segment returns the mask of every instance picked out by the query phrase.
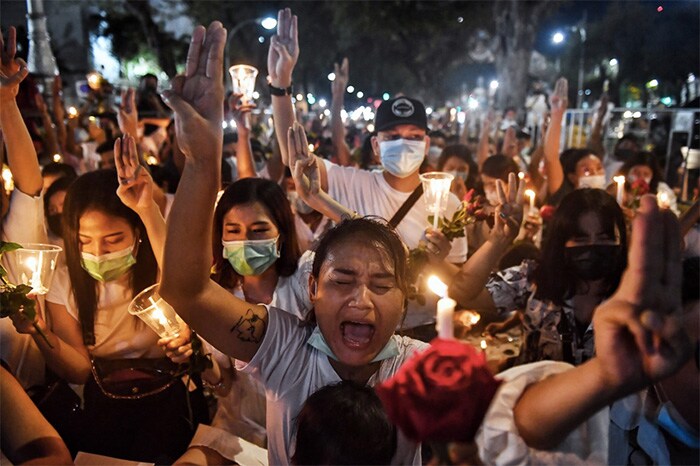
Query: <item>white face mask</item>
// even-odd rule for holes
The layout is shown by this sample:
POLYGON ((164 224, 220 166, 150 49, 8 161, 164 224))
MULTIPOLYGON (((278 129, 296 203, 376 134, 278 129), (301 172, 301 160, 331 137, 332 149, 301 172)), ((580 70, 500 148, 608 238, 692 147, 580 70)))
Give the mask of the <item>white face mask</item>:
POLYGON ((465 183, 467 179, 469 174, 467 171, 449 171, 446 173, 452 174, 455 178, 455 179, 459 178, 460 179, 465 183))
POLYGON ((399 178, 404 178, 415 172, 420 166, 425 156, 425 150, 426 144, 424 140, 418 141, 414 141, 403 139, 379 142, 380 156, 382 164, 386 171, 399 178))
POLYGON ((629 184, 631 184, 635 183, 638 179, 642 179, 647 185, 650 185, 652 178, 653 177, 637 177, 636 175, 632 174, 628 174, 627 180, 629 184))
POLYGON ((487 200, 491 206, 496 206, 500 204, 497 191, 485 190, 484 192, 487 200))
POLYGON ((586 188, 605 189, 606 185, 606 180, 605 175, 593 175, 589 176, 585 176, 579 177, 577 189, 586 188))
POLYGON ((436 146, 432 146, 429 148, 429 152, 427 157, 428 161, 431 165, 436 166, 442 152, 442 149, 436 146))

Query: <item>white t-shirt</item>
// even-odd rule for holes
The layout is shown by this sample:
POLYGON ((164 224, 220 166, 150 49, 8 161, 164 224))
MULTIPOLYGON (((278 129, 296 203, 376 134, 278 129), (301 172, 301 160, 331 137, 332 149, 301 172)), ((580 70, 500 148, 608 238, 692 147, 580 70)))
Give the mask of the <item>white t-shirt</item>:
MULTIPOLYGON (((295 444, 295 420, 307 398, 324 386, 341 382, 340 378, 331 365, 326 355, 306 343, 313 330, 313 326, 305 326, 297 319, 289 313, 273 308, 268 308, 269 316, 268 326, 261 345, 252 360, 247 364, 237 363, 238 368, 258 378, 266 388, 267 400, 268 454, 269 464, 289 464, 295 444)), ((415 352, 425 349, 429 344, 408 338, 394 335, 399 351, 399 355, 382 361, 379 369, 368 381, 368 386, 373 386, 393 376, 405 361, 409 359, 415 352)), ((398 432, 397 451, 391 464, 421 464, 420 445, 412 442, 398 432)))
MULTIPOLYGON (((264 388, 260 381, 246 373, 238 372, 228 395, 218 398, 217 410, 211 424, 215 429, 203 429, 197 432, 189 446, 203 446, 213 449, 227 459, 233 460, 240 451, 240 443, 236 439, 240 437, 249 442, 262 447, 266 445, 267 439, 265 423, 266 413, 266 400, 264 388)), ((306 251, 300 259, 298 269, 289 277, 280 277, 270 303, 271 312, 279 312, 280 308, 293 310, 295 316, 304 319, 312 307, 308 291, 308 279, 313 264, 314 252, 306 251)), ((231 359, 206 342, 206 352, 210 352, 223 371, 232 366, 231 359)), ((245 299, 241 288, 233 289, 233 294, 241 299, 245 299)))
MULTIPOLYGON (((411 192, 401 192, 391 187, 383 176, 383 172, 372 172, 352 167, 343 167, 324 160, 328 176, 329 195, 341 204, 361 215, 377 215, 389 221, 411 194, 411 192)), ((429 214, 424 196, 421 196, 397 226, 396 231, 409 248, 417 247, 427 228, 431 226, 428 219, 429 214)), ((413 299, 409 301, 406 317, 401 327, 405 329, 435 322, 436 303, 439 298, 428 290, 424 295, 426 301, 423 306, 413 299)), ((464 263, 467 258, 467 241, 465 236, 452 241, 451 250, 446 260, 453 263, 464 263)), ((449 218, 460 206, 460 200, 450 192, 445 216, 449 218)))
MULTIPOLYGON (((106 282, 98 282, 98 303, 94 321, 95 344, 88 348, 92 356, 112 359, 127 358, 156 358, 165 357, 164 351, 157 345, 158 335, 137 317, 128 313, 128 306, 133 297, 129 282, 131 274, 127 273, 118 279, 106 282)), ((47 296, 47 301, 65 306, 68 312, 75 320, 79 322, 78 308, 73 294, 67 269, 63 268, 54 276, 54 282, 47 296)))
MULTIPOLYGON (((30 335, 18 333, 9 318, 0 318, 0 358, 7 363, 21 384, 25 389, 44 382, 45 362, 43 356, 30 335)), ((9 210, 2 224, 2 240, 21 244, 32 243, 47 243, 47 237, 43 206, 43 196, 32 197, 15 188, 10 198, 9 210)), ((2 256, 2 264, 8 272, 9 283, 18 284, 18 278, 9 253, 2 256)))

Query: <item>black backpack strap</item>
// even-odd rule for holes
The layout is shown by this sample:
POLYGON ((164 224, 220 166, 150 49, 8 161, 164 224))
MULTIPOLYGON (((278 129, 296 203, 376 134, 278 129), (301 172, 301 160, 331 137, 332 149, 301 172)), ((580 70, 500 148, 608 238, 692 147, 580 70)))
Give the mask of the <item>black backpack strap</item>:
POLYGON ((393 227, 391 228, 396 228, 408 212, 422 195, 423 193, 423 187, 421 182, 418 186, 404 202, 399 208, 394 215, 389 221, 389 224, 393 227))

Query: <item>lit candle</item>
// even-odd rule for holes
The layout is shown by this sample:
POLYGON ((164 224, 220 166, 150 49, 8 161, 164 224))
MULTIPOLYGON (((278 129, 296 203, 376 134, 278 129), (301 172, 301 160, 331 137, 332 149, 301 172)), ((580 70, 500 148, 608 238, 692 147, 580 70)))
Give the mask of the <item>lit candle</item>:
POLYGON ((624 195, 625 176, 621 175, 620 176, 616 176, 612 179, 617 183, 617 194, 616 198, 617 202, 619 205, 623 205, 624 195))
POLYGON ((487 344, 486 340, 484 339, 482 339, 480 343, 480 346, 483 354, 486 356, 487 344))
POLYGON ((447 285, 433 275, 428 278, 428 286, 434 293, 441 297, 437 304, 436 329, 438 333, 438 337, 442 339, 450 339, 454 338, 453 318, 456 305, 456 301, 447 296, 447 285))
POLYGON ((525 193, 529 198, 529 215, 534 215, 535 209, 535 196, 536 196, 534 191, 530 189, 529 189, 525 191, 525 193))
POLYGON ((668 209, 670 206, 670 202, 669 198, 668 193, 662 191, 657 193, 657 202, 659 207, 661 208, 668 209))
POLYGON ((525 177, 525 173, 523 172, 519 172, 517 176, 518 176, 519 180, 523 180, 525 177))

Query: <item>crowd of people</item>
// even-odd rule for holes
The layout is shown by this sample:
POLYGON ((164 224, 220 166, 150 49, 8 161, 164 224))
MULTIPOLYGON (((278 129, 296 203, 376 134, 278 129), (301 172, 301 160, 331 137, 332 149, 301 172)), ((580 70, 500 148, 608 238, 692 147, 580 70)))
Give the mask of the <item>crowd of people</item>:
MULTIPOLYGON (((430 121, 422 100, 401 95, 380 102, 371 127, 356 127, 342 117, 350 70, 347 59, 335 67, 329 119, 299 112, 293 101, 293 74, 300 54, 297 17, 284 8, 270 42, 267 73, 273 123, 241 94, 226 95, 223 64, 227 32, 218 21, 194 29, 184 70, 160 95, 156 76, 145 75, 138 89, 121 90, 117 109, 97 93, 78 111, 66 112, 58 76, 46 103, 17 53, 14 27, 0 35, 0 150, 12 176, 13 188, 1 189, 2 243, 49 243, 63 248, 48 294, 32 296, 37 313, 4 300, 0 329, 2 368, 2 464, 71 464, 78 452, 159 464, 590 464, 698 464, 700 460, 699 304, 700 202, 682 204, 662 177, 659 159, 632 136, 625 136, 608 153, 601 141, 607 101, 600 106, 586 147, 561 148, 561 131, 568 100, 567 80, 558 79, 546 103, 550 115, 535 122, 540 137, 533 140, 513 109, 479 118, 477 136, 430 121), (485 338, 496 338, 515 326, 523 336, 519 354, 489 366, 501 385, 475 426, 470 454, 442 456, 440 449, 463 434, 421 445, 391 422, 373 388, 391 379, 435 337, 436 295, 425 288, 430 273, 441 278, 459 309, 479 312, 485 338), (162 339, 127 309, 136 295, 153 284, 181 318, 179 334, 162 339), (420 175, 436 170, 454 175, 443 220, 434 228, 420 175), (449 222, 460 210, 469 222, 449 222)), ((1 259, 11 285, 22 279, 8 252, 1 259)), ((476 384, 453 400, 475 397, 476 384)))

